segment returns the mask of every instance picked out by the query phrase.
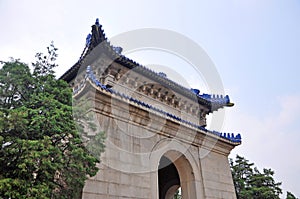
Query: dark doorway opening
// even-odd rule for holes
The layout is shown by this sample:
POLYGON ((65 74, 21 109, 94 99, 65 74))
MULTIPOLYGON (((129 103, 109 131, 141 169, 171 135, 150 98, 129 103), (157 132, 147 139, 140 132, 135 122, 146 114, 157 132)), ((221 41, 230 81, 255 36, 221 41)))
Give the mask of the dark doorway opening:
POLYGON ((159 199, 166 199, 181 198, 180 195, 181 195, 180 190, 180 178, 177 170, 175 166, 167 157, 163 156, 162 157, 159 164, 158 172, 159 192, 159 199))

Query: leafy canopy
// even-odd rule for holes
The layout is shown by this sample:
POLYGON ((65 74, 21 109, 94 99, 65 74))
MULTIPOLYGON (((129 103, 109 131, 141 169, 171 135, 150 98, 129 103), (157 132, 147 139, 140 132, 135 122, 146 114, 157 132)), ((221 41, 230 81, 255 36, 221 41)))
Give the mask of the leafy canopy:
MULTIPOLYGON (((0 182, 0 198, 73 198, 79 198, 85 181, 88 176, 94 176, 98 170, 96 165, 99 161, 87 150, 86 143, 83 143, 75 121, 73 117, 72 102, 72 93, 71 89, 65 81, 55 79, 53 68, 57 66, 55 62, 57 55, 56 53, 57 49, 51 42, 47 55, 38 52, 36 56, 37 60, 33 65, 33 74, 27 65, 17 60, 12 59, 11 61, 5 62, 0 71, 0 182)), ((99 133, 97 140, 101 147, 97 149, 99 155, 104 149, 104 138, 103 133, 99 133)))
MULTIPOLYGON (((236 193, 238 199, 279 199, 282 192, 282 190, 280 187, 282 183, 280 182, 275 182, 274 177, 273 179, 274 174, 274 170, 264 168, 261 173, 254 165, 254 163, 250 163, 246 158, 237 155, 235 161, 230 158, 230 163, 232 175, 236 193)), ((297 198, 290 193, 291 192, 287 192, 287 199, 295 199, 297 198)))

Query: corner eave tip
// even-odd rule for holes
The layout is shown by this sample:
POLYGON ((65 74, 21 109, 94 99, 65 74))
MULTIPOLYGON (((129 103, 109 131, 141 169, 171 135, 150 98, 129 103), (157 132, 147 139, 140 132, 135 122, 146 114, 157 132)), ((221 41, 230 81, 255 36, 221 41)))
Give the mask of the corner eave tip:
POLYGON ((229 107, 233 107, 234 105, 234 103, 230 102, 225 106, 229 107))

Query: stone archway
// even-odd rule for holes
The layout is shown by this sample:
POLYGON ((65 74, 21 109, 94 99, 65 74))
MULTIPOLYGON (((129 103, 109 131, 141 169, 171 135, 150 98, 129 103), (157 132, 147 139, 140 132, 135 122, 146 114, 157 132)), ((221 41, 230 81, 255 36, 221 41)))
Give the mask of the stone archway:
MULTIPOLYGON (((128 58, 121 52, 119 47, 112 46, 106 37, 97 19, 88 38, 87 44, 80 58, 60 79, 65 80, 73 88, 73 96, 75 100, 85 99, 92 106, 85 107, 92 113, 96 115, 95 123, 99 130, 104 131, 106 136, 105 151, 101 156, 98 175, 87 180, 83 192, 83 198, 89 199, 94 198, 130 198, 159 199, 159 193, 158 166, 162 157, 167 158, 173 166, 168 168, 169 172, 176 173, 178 177, 171 177, 175 180, 169 184, 162 183, 164 199, 172 195, 180 184, 183 199, 210 198, 236 198, 230 169, 228 161, 228 155, 233 148, 241 143, 241 136, 209 130, 205 128, 207 115, 221 108, 233 106, 228 95, 224 97, 202 93, 197 89, 189 89, 169 79, 165 74, 153 71, 146 67, 128 58)), ((92 139, 95 135, 95 131, 90 131, 87 136, 92 139)))
POLYGON ((188 160, 184 155, 177 151, 171 151, 166 152, 161 158, 158 171, 157 173, 158 177, 159 195, 159 199, 171 199, 174 195, 178 188, 181 187, 181 192, 182 198, 188 199, 197 198, 196 193, 196 186, 194 173, 191 165, 188 160))

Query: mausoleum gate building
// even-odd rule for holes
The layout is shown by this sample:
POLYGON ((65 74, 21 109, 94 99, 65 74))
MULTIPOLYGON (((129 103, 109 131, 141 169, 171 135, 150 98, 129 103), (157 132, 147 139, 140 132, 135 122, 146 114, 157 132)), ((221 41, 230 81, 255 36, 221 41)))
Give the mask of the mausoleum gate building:
MULTIPOLYGON (((186 88, 167 78, 166 74, 153 71, 128 58, 122 54, 122 49, 111 45, 105 35, 98 21, 92 26, 92 32, 87 38, 86 48, 77 63, 67 71, 61 78, 68 82, 73 89, 74 99, 86 98, 93 105, 91 110, 94 114, 99 127, 106 134, 105 151, 101 156, 100 170, 97 175, 87 180, 81 196, 86 199, 122 198, 157 199, 171 199, 180 186, 182 198, 189 199, 204 198, 219 199, 223 198, 228 199, 236 197, 228 159, 228 155, 233 148, 241 143, 241 135, 228 134, 206 129, 206 116, 221 108, 233 106, 228 96, 217 96, 201 93, 196 89, 186 88)), ((94 135, 92 132, 85 137, 92 139, 94 135)))

